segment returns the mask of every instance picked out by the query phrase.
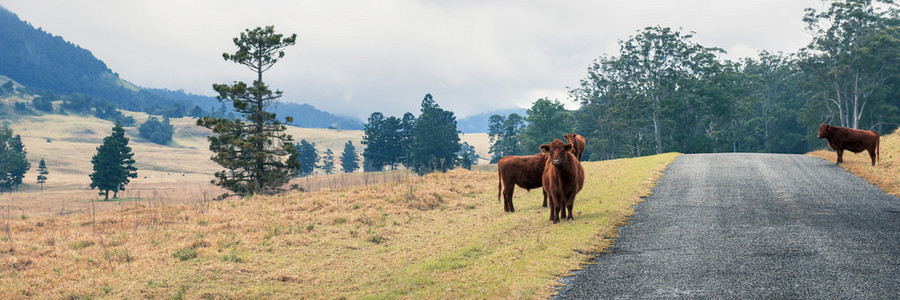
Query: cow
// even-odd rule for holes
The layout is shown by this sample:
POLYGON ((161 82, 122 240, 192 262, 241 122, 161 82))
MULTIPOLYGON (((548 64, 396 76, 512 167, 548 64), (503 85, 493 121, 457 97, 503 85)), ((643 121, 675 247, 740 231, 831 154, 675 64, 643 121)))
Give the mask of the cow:
POLYGON ((872 162, 872 166, 875 166, 877 157, 880 156, 880 136, 876 131, 861 130, 843 127, 833 126, 826 124, 820 124, 817 138, 824 138, 827 140, 829 147, 835 150, 837 154, 837 165, 843 162, 842 156, 844 150, 848 150, 854 153, 859 153, 867 149, 872 162))
POLYGON ((572 150, 573 144, 564 143, 558 139, 554 139, 550 144, 544 144, 540 146, 541 150, 547 153, 547 157, 542 177, 542 183, 544 191, 548 196, 550 212, 550 220, 554 223, 558 223, 560 219, 560 213, 568 220, 573 220, 573 214, 572 210, 576 194, 583 188, 585 177, 583 167, 576 157, 572 150), (565 213, 567 208, 568 214, 565 213))
POLYGON ((586 147, 586 143, 584 137, 578 134, 567 134, 563 136, 567 141, 569 143, 573 145, 573 150, 576 157, 579 161, 582 161, 582 156, 586 147))
MULTIPOLYGON (((547 159, 547 154, 539 153, 539 154, 524 156, 516 156, 512 155, 501 158, 498 162, 498 174, 499 178, 498 189, 498 200, 499 202, 502 190, 504 211, 511 212, 515 211, 512 200, 514 189, 516 185, 528 190, 542 187, 542 177, 545 163, 547 159)), ((545 191, 542 207, 547 207, 547 196, 545 191)))

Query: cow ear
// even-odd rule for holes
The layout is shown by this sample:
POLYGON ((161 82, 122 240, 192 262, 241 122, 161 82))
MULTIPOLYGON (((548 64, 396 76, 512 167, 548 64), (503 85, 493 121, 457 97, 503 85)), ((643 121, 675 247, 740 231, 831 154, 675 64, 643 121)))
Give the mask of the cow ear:
POLYGON ((543 144, 539 147, 542 153, 546 153, 549 152, 549 148, 550 148, 548 144, 543 144))

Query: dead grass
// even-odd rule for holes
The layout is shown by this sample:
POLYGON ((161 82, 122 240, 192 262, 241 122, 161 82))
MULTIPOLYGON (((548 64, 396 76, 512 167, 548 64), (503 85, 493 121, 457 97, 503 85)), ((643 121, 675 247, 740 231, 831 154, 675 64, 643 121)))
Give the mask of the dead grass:
MULTIPOLYGON (((871 166, 871 159, 866 151, 856 154, 845 150, 843 157, 844 161, 840 166, 883 190, 889 194, 900 197, 900 131, 895 131, 894 133, 883 135, 880 141, 880 156, 875 167, 871 166)), ((835 152, 829 148, 815 151, 806 154, 809 155, 819 157, 833 163, 836 162, 837 157, 835 152)))
POLYGON ((540 206, 540 192, 517 191, 517 213, 504 213, 497 200, 496 173, 458 170, 421 177, 396 175, 391 182, 266 197, 178 203, 143 201, 124 203, 122 208, 97 214, 95 223, 86 212, 62 216, 16 217, 17 212, 4 212, 6 217, 0 227, 0 298, 229 298, 545 298, 552 294, 560 276, 565 276, 611 244, 619 226, 633 213, 632 206, 649 193, 656 179, 677 154, 666 154, 649 157, 586 163, 587 181, 575 204, 575 221, 550 225, 548 211, 540 206))

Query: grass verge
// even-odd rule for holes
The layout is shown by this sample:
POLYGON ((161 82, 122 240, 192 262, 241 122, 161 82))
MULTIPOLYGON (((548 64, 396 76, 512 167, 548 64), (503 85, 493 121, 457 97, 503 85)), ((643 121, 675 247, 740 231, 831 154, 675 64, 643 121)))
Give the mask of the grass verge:
POLYGON ((574 221, 551 225, 547 209, 540 207, 541 192, 518 190, 515 199, 517 213, 504 213, 497 199, 497 175, 493 172, 454 171, 404 179, 396 182, 276 196, 218 201, 204 207, 173 205, 152 208, 137 205, 99 215, 94 225, 87 214, 9 220, 6 240, 1 245, 0 298, 89 298, 94 297, 145 298, 546 298, 554 293, 559 277, 567 275, 611 245, 618 229, 634 211, 632 207, 648 194, 663 169, 678 156, 672 153, 647 157, 585 163, 587 178, 584 190, 576 197, 574 221))

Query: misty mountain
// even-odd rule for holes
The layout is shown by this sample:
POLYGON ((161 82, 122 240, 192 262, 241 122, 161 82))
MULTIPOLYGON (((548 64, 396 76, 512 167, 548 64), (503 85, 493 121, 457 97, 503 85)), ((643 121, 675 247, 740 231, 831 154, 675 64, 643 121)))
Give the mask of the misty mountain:
POLYGON ((526 108, 517 108, 515 109, 509 109, 483 113, 471 116, 457 120, 457 129, 465 133, 487 133, 489 128, 489 118, 493 115, 501 115, 505 117, 512 113, 516 113, 526 118, 526 108))
MULTIPOLYGON (((77 94, 88 95, 100 102, 108 101, 117 108, 132 111, 138 111, 177 117, 190 113, 194 106, 198 106, 205 111, 222 106, 214 97, 190 94, 181 90, 155 89, 142 88, 122 79, 101 60, 97 58, 88 50, 65 40, 60 36, 53 35, 22 20, 15 14, 0 6, 0 58, 0 73, 26 87, 31 94, 44 94, 48 92, 58 95, 70 95, 77 94)), ((362 129, 362 122, 358 119, 337 116, 305 104, 281 103, 274 106, 279 116, 294 116, 296 126, 316 128, 362 129)))

